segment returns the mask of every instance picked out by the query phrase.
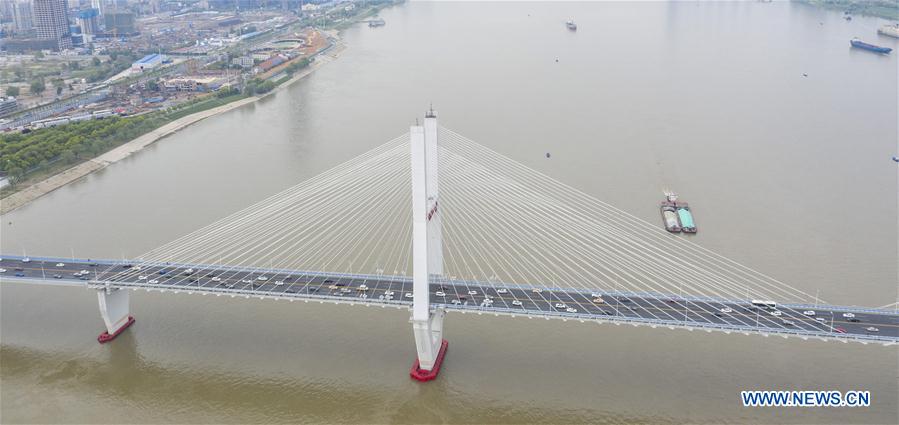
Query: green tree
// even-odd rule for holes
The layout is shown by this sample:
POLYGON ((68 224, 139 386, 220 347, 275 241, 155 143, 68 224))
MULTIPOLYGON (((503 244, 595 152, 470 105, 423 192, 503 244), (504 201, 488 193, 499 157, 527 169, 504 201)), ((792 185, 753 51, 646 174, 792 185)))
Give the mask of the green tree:
POLYGON ((7 86, 5 92, 6 96, 12 96, 14 97, 19 95, 20 94, 20 90, 18 87, 14 86, 7 86))
POLYGON ((43 79, 36 79, 31 82, 30 87, 30 92, 34 94, 40 94, 45 91, 46 87, 44 82, 43 79))
POLYGON ((92 60, 93 65, 95 66, 99 66, 101 63, 100 59, 96 57, 95 56, 92 60))
POLYGON ((45 57, 45 56, 42 51, 39 50, 34 53, 34 57, 37 59, 41 59, 45 57))

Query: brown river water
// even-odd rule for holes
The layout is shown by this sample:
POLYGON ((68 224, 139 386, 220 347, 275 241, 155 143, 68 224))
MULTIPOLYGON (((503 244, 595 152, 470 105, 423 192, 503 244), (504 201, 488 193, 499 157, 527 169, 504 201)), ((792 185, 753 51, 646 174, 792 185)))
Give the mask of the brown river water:
MULTIPOLYGON (((136 256, 302 181, 402 133, 433 102, 445 126, 643 219, 659 222, 657 205, 665 188, 676 190, 693 206, 700 231, 693 241, 833 303, 879 307, 897 300, 897 170, 890 158, 897 150, 897 52, 884 56, 849 48, 852 36, 897 49, 899 41, 875 34, 883 20, 858 16, 846 23, 839 13, 788 2, 609 3, 410 3, 382 11, 386 27, 353 26, 342 34, 348 46, 341 58, 272 97, 196 124, 129 158, 2 217, 2 252, 12 254, 121 258, 136 256), (564 28, 568 18, 577 20, 577 33, 564 28)), ((94 294, 84 289, 3 284, 0 290, 0 413, 2 422, 151 423, 247 422, 434 423, 897 423, 899 419, 899 350, 893 347, 453 314, 445 322, 449 352, 439 379, 423 385, 408 379, 415 351, 407 313, 400 310, 135 292, 130 301, 137 323, 111 344, 100 346, 95 339, 102 327, 94 294), (872 391, 872 406, 865 408, 746 408, 740 402, 741 389, 872 391)))

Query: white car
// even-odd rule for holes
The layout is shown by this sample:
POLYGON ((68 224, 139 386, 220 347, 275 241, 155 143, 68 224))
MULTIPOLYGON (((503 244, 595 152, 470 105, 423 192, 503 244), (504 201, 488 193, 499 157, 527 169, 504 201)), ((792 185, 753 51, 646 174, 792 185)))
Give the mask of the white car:
POLYGON ((409 293, 405 293, 404 296, 406 298, 413 298, 413 294, 411 292, 409 293))
POLYGON ((158 284, 159 282, 158 280, 154 279, 153 280, 149 280, 148 283, 153 284, 158 284))
POLYGON ((769 313, 773 316, 781 316, 782 314, 782 312, 778 310, 774 310, 769 313))
POLYGON ((522 304, 522 302, 518 300, 513 300, 511 304, 514 306, 521 306, 522 304))
POLYGON ((5 273, 7 270, 3 268, 0 268, 0 273, 5 273))
POLYGON ((357 289, 360 291, 366 291, 370 289, 364 284, 360 284, 357 289))
POLYGON ((265 276, 258 276, 256 279, 256 280, 261 281, 266 281, 269 279, 265 276))
MULTIPOLYGON (((147 276, 145 275, 140 275, 139 277, 138 275, 138 280, 146 280, 147 278, 147 276)), ((79 273, 76 273, 80 275, 80 271, 79 273)))
POLYGON ((191 268, 190 268, 186 270, 185 269, 184 274, 186 274, 188 275, 194 273, 194 270, 191 268))
POLYGON ((596 293, 591 293, 591 297, 596 298, 601 298, 602 296, 602 294, 596 293))
POLYGON ((555 306, 555 308, 561 309, 565 309, 568 307, 563 303, 556 303, 555 306))
POLYGON ((468 293, 470 295, 477 295, 477 291, 475 290, 469 290, 468 293))
POLYGON ((566 312, 571 313, 577 313, 577 309, 569 307, 569 308, 566 309, 566 312))
POLYGON ((535 288, 531 291, 534 293, 542 293, 543 291, 543 290, 539 288, 535 288))
POLYGON ((504 288, 501 288, 496 290, 496 292, 499 294, 507 294, 508 292, 508 290, 504 288))
POLYGON ((216 276, 217 277, 213 277, 212 276, 211 281, 216 282, 220 282, 221 280, 221 278, 216 276))
POLYGON ((63 267, 66 265, 63 263, 58 263, 54 266, 59 267, 63 267))
POLYGON ((723 307, 725 308, 721 308, 720 311, 722 313, 728 314, 733 312, 733 310, 732 309, 728 307, 723 307))
POLYGON ((246 284, 253 283, 253 281, 249 279, 244 279, 240 281, 243 283, 248 283, 246 284))
POLYGON ((342 293, 349 293, 352 291, 348 288, 341 288, 340 291, 342 293))
POLYGON ((142 269, 141 266, 135 266, 130 269, 133 271, 140 271, 142 269))
POLYGON ((437 291, 436 293, 435 291, 435 296, 441 297, 445 297, 446 295, 445 293, 441 291, 437 291))
POLYGON ((279 286, 286 284, 282 281, 279 280, 274 282, 274 285, 279 286))
POLYGON ((385 291, 384 294, 386 296, 390 296, 394 295, 394 291, 393 291, 387 290, 389 291, 385 291))
POLYGON ((784 319, 782 322, 784 325, 789 326, 793 326, 795 323, 793 321, 784 319))
POLYGON ((852 313, 844 313, 841 315, 845 318, 853 318, 856 316, 852 313))
POLYGON ((804 311, 803 314, 807 316, 815 316, 816 314, 816 312, 811 310, 807 310, 809 311, 804 311))
POLYGON ((875 327, 868 327, 864 329, 867 331, 873 333, 879 332, 879 329, 875 327))
POLYGON ((455 305, 461 304, 461 301, 457 299, 454 299, 450 302, 455 305))
POLYGON ((821 323, 826 323, 826 319, 822 317, 819 317, 815 319, 817 321, 821 323))
POLYGON ((28 263, 31 262, 31 259, 28 257, 26 257, 22 259, 23 264, 24 263, 28 263))

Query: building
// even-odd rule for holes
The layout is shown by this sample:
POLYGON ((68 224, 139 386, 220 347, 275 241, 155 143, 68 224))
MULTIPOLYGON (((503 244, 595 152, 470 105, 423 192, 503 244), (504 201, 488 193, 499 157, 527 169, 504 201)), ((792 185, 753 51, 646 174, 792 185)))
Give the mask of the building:
POLYGON ((141 72, 155 68, 162 64, 166 59, 165 55, 159 54, 152 54, 144 57, 136 62, 132 64, 131 70, 137 72, 141 72))
POLYGON ((12 5, 13 19, 15 28, 17 32, 27 32, 33 28, 33 17, 32 6, 30 2, 20 1, 12 5))
POLYGON ((207 77, 178 77, 169 79, 163 82, 163 87, 166 91, 189 92, 206 92, 218 90, 223 85, 223 79, 213 76, 209 76, 207 77))
POLYGON ((78 24, 81 30, 81 34, 83 35, 84 43, 90 43, 95 35, 100 33, 98 21, 99 11, 96 9, 87 9, 79 11, 78 16, 78 24))
POLYGON ((18 107, 17 101, 15 97, 9 96, 11 97, 0 97, 0 117, 7 115, 15 111, 18 107))
POLYGON ((262 62, 256 66, 253 70, 254 74, 262 73, 267 71, 277 66, 282 64, 288 60, 288 57, 280 54, 276 54, 278 55, 273 55, 268 59, 262 62))
POLYGON ((232 65, 238 65, 244 68, 249 68, 253 66, 254 62, 253 58, 246 56, 242 56, 238 57, 232 58, 232 65))
POLYGON ((97 10, 99 15, 102 16, 104 12, 105 1, 103 0, 91 0, 91 6, 92 8, 97 10))
POLYGON ((134 13, 126 11, 108 10, 103 14, 106 30, 109 32, 113 32, 117 35, 136 34, 135 20, 134 13))
POLYGON ((71 34, 68 22, 68 10, 67 0, 34 0, 33 5, 33 17, 38 39, 51 40, 55 41, 55 46, 54 50, 61 50, 70 49, 72 46, 71 34))

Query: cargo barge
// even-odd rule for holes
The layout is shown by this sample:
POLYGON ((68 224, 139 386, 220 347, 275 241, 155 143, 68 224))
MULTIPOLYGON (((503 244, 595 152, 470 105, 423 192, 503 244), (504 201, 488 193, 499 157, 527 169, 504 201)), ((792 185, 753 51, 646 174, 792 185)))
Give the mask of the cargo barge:
POLYGON ((680 220, 682 231, 685 233, 696 233, 697 230, 693 220, 693 217, 689 207, 688 203, 684 202, 676 202, 676 206, 679 220, 680 220))
POLYGON ((670 192, 666 192, 666 199, 660 203, 660 210, 666 230, 672 233, 696 233, 697 229, 688 203, 682 201, 678 201, 677 194, 670 192))
POLYGON ((854 47, 859 48, 877 53, 888 54, 893 50, 890 48, 878 46, 863 42, 859 39, 855 38, 850 41, 850 44, 854 47))
POLYGON ((666 200, 661 202, 660 206, 660 210, 664 225, 667 231, 674 233, 680 233, 682 229, 678 215, 676 205, 677 196, 672 193, 666 193, 666 200))

